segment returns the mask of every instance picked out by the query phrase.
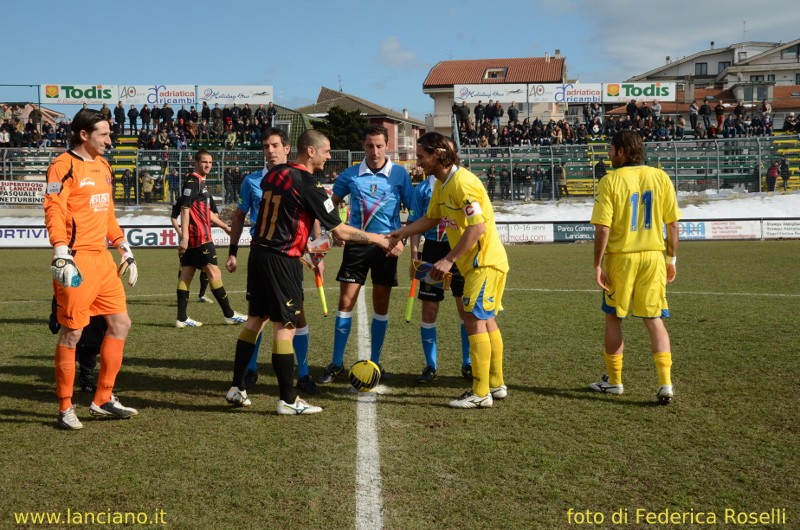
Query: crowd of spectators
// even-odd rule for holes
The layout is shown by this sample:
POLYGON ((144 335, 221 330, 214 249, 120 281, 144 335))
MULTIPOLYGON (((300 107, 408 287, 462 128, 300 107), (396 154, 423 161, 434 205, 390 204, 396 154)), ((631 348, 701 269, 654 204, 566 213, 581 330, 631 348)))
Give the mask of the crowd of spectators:
MULTIPOLYGON (((747 108, 743 102, 730 103, 705 101, 699 106, 695 101, 690 107, 690 123, 681 115, 663 115, 661 104, 656 100, 639 102, 632 100, 627 104, 623 115, 604 115, 599 103, 586 104, 582 110, 582 116, 577 114, 559 120, 551 119, 545 122, 538 117, 526 117, 520 121, 519 111, 514 101, 506 110, 500 103, 491 101, 485 106, 480 102, 472 109, 463 102, 453 104, 452 110, 458 128, 460 145, 485 149, 500 147, 583 144, 612 136, 620 130, 632 129, 638 131, 646 141, 666 141, 686 139, 690 136, 695 139, 706 139, 769 136, 773 130, 771 105, 765 99, 759 108, 747 108)), ((794 132, 800 130, 800 120, 796 120, 793 113, 788 114, 784 130, 794 132)))
POLYGON ((46 120, 42 120, 42 114, 37 106, 32 103, 27 118, 24 117, 24 107, 14 104, 10 105, 6 104, 0 105, 0 148, 21 148, 26 147, 31 148, 48 147, 52 145, 63 145, 68 137, 70 121, 62 122, 55 125, 46 120))
MULTIPOLYGON (((247 103, 241 107, 237 104, 221 107, 216 103, 212 108, 204 101, 199 111, 192 105, 188 110, 184 104, 176 113, 168 103, 161 108, 154 104, 152 109, 145 104, 140 111, 132 107, 128 112, 130 134, 137 134, 139 147, 144 149, 159 150, 166 148, 187 149, 192 141, 222 142, 226 149, 234 149, 245 143, 260 143, 265 130, 273 126, 277 109, 271 101, 268 106, 260 105, 253 110, 247 103), (137 120, 141 121, 140 128, 137 120)), ((119 135, 124 133, 124 122, 118 126, 119 135)))

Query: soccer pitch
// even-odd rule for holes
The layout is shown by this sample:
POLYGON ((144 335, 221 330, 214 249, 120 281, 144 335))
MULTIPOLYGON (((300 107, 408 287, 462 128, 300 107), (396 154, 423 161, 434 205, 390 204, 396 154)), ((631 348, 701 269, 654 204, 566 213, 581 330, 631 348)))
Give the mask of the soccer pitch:
MULTIPOLYGON (((261 349, 261 376, 247 409, 231 409, 225 402, 239 327, 224 325, 218 305, 196 303, 197 277, 193 283, 188 315, 207 324, 199 329, 174 329, 177 253, 173 250, 136 250, 140 282, 127 292, 133 323, 115 393, 141 414, 126 421, 92 421, 87 414, 91 395, 75 392, 82 432, 57 431, 53 367, 54 338, 46 327, 51 295, 48 250, 1 250, 0 433, 0 528, 61 527, 69 515, 79 528, 138 528, 137 523, 98 524, 124 513, 140 514, 147 526, 185 529, 380 528, 693 528, 800 528, 800 429, 797 422, 800 343, 798 327, 800 241, 751 242, 682 242, 677 281, 668 288, 675 402, 666 408, 655 404, 656 376, 646 331, 638 318, 626 323, 625 396, 595 395, 587 386, 603 373, 601 296, 593 281, 592 244, 507 246, 511 266, 500 324, 505 342, 505 374, 510 396, 487 410, 451 410, 446 404, 469 386, 460 376, 459 337, 454 302, 444 300, 438 317, 440 377, 428 387, 414 384, 424 365, 419 336, 419 301, 410 324, 402 319, 408 290, 408 252, 401 259, 382 362, 392 376, 372 406, 376 430, 365 429, 357 398, 344 377, 308 401, 325 409, 322 414, 298 418, 276 416, 277 390, 266 348, 261 349), (20 514, 61 514, 62 524, 20 524, 20 514), (359 437, 372 440, 379 460, 359 457, 359 437), (372 515, 356 517, 365 499, 372 502, 372 515)), ((326 293, 331 316, 323 319, 312 277, 306 277, 306 309, 310 324, 312 375, 317 376, 330 359, 338 285, 334 280, 341 253, 334 249, 326 260, 326 293)), ((245 271, 222 275, 234 309, 244 312, 245 271)), ((349 365, 358 358, 358 319, 356 315, 345 361, 349 365)), ((371 318, 371 290, 366 289, 366 317, 371 318)))

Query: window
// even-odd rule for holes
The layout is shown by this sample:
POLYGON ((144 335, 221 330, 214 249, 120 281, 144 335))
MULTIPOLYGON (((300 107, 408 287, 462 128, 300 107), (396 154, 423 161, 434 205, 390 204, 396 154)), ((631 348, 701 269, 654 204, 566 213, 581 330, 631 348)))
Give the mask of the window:
POLYGON ((747 52, 745 51, 740 51, 742 52, 738 52, 738 60, 739 62, 744 61, 747 59, 747 52))
POLYGON ((484 79, 505 79, 507 70, 507 68, 487 68, 484 74, 484 79))
POLYGON ((775 80, 775 75, 773 74, 768 74, 767 77, 767 81, 771 81, 774 82, 775 80))
POLYGON ((751 75, 750 78, 750 82, 763 82, 764 80, 764 76, 762 75, 751 75))
POLYGON ((722 73, 724 70, 731 66, 731 62, 729 61, 720 61, 718 64, 718 74, 722 73))
POLYGON ((787 48, 781 51, 780 59, 796 59, 800 58, 800 44, 787 48))
POLYGON ((708 74, 708 64, 706 63, 695 63, 695 75, 698 76, 704 76, 708 74))
POLYGON ((756 87, 756 99, 760 101, 767 98, 767 86, 760 86, 756 87))
POLYGON ((800 73, 796 73, 798 74, 795 74, 795 85, 800 85, 800 73))

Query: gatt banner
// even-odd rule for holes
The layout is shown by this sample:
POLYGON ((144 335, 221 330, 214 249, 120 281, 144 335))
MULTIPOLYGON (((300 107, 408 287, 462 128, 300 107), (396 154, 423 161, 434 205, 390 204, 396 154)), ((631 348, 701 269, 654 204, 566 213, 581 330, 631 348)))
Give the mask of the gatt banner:
POLYGON ((211 85, 198 85, 198 103, 206 102, 210 105, 217 103, 221 105, 244 104, 261 104, 266 105, 273 101, 273 86, 233 86, 211 85))
POLYGON ((672 82, 623 82, 619 83, 603 83, 603 103, 628 102, 633 99, 638 101, 645 100, 655 100, 672 102, 676 101, 676 83, 672 82))
POLYGON ((85 104, 98 105, 104 103, 111 105, 117 102, 117 85, 81 85, 59 84, 46 84, 44 85, 39 85, 40 99, 44 104, 85 104))

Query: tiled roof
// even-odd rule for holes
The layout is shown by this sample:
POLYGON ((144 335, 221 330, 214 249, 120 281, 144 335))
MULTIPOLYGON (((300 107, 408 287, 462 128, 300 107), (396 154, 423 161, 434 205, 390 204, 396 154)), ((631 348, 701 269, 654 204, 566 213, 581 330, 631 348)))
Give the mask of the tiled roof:
POLYGON ((330 108, 335 106, 350 112, 357 110, 366 116, 373 117, 381 117, 385 116, 395 120, 408 122, 416 125, 423 126, 423 123, 410 117, 406 118, 402 113, 379 105, 364 99, 341 92, 330 89, 326 87, 322 87, 318 96, 317 103, 299 108, 296 110, 305 114, 327 114, 330 108))
POLYGON ((565 74, 565 58, 528 57, 524 58, 489 59, 442 61, 433 67, 423 83, 423 88, 448 87, 459 84, 531 83, 562 82, 565 74), (504 79, 484 79, 486 69, 506 68, 506 74, 504 79))

